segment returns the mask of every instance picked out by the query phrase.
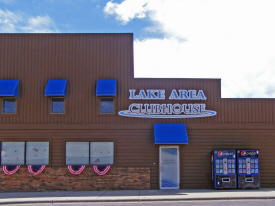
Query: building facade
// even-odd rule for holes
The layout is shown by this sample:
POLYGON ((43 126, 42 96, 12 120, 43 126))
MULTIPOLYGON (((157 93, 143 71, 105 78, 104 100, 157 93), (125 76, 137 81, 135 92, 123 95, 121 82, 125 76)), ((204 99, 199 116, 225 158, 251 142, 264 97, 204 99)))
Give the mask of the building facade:
POLYGON ((185 78, 169 79, 134 78, 133 55, 133 34, 0 34, 0 102, 2 111, 0 115, 0 132, 1 152, 0 191, 80 190, 156 189, 168 188, 193 189, 202 189, 211 188, 211 175, 210 152, 216 150, 259 149, 260 155, 261 187, 275 187, 275 161, 274 157, 275 135, 275 99, 221 99, 221 79, 189 79, 185 78), (98 175, 93 166, 100 167, 104 165, 110 165, 109 171, 104 175, 98 175), (86 165, 85 169, 78 175, 71 174, 68 165, 76 165, 73 170, 78 170, 80 165, 86 165), (34 175, 37 165, 47 165, 40 175, 34 175), (7 175, 4 171, 6 167, 8 171, 15 170, 16 164, 21 166, 13 175, 7 175), (165 166, 162 161, 169 152, 173 154, 165 166), (172 183, 167 180, 164 171, 170 171, 166 174, 175 177, 172 183), (28 165, 33 165, 33 173, 28 171, 28 165))

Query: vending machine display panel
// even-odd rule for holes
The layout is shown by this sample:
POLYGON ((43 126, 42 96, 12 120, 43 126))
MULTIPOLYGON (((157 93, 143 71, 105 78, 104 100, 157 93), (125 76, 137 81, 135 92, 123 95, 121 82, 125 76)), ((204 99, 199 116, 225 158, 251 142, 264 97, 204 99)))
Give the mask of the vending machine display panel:
POLYGON ((213 189, 224 189, 235 188, 237 187, 236 182, 236 151, 234 150, 214 150, 211 154, 211 161, 212 175, 211 179, 213 189))
POLYGON ((260 188, 260 184, 259 155, 259 150, 237 150, 237 166, 238 184, 238 188, 244 189, 249 188, 260 188))

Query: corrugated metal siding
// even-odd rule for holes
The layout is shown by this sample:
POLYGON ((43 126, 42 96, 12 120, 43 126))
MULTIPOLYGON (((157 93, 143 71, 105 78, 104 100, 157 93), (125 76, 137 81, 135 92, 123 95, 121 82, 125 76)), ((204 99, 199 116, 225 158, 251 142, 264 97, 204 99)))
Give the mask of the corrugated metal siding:
MULTIPOLYGON (((179 104, 188 103, 205 103, 207 109, 211 110, 215 110, 214 106, 219 102, 220 96, 219 89, 215 91, 215 88, 219 88, 220 80, 214 80, 202 79, 200 80, 196 79, 190 80, 192 79, 133 79, 122 95, 125 97, 121 98, 122 102, 119 102, 120 107, 119 110, 127 110, 130 104, 135 103, 149 103, 170 104, 181 103, 179 104), (129 100, 129 89, 135 89, 137 95, 141 89, 165 89, 166 100, 129 100), (207 97, 207 101, 201 100, 196 101, 192 100, 170 100, 168 99, 173 89, 179 90, 180 89, 184 89, 188 90, 193 89, 197 90, 197 91, 202 89, 207 97)), ((121 117, 122 121, 125 123, 129 122, 134 123, 164 123, 162 122, 171 123, 192 123, 196 122, 201 123, 214 122, 218 122, 217 117, 202 118, 182 119, 159 119, 137 118, 121 117)))
MULTIPOLYGON (((208 129, 188 129, 189 144, 180 146, 180 161, 181 183, 181 188, 211 188, 210 179, 211 175, 210 158, 210 152, 213 150, 234 149, 260 149, 260 165, 261 187, 275 187, 275 179, 274 172, 275 168, 274 149, 275 145, 274 130, 248 129, 238 130, 222 129, 218 130, 208 129)), ((159 189, 159 145, 153 145, 153 129, 135 130, 123 129, 101 130, 84 130, 72 129, 70 130, 68 125, 68 129, 58 130, 1 130, 0 137, 1 141, 50 141, 51 151, 50 162, 52 167, 61 167, 65 166, 65 141, 115 141, 115 163, 114 167, 150 167, 150 175, 151 189, 159 189)))
POLYGON ((20 96, 18 100, 18 115, 0 115, 0 123, 76 123, 113 122, 117 119, 116 115, 111 115, 100 118, 97 103, 98 99, 95 94, 96 83, 97 79, 116 79, 121 83, 123 78, 133 76, 133 39, 132 34, 1 34, 0 37, 1 46, 0 51, 0 79, 20 79, 20 96), (68 79, 68 97, 65 101, 66 109, 66 115, 50 115, 50 99, 44 96, 44 92, 49 79, 68 79), (120 72, 124 75, 120 77, 120 72))
POLYGON ((1 47, 0 52, 0 79, 20 79, 20 97, 18 101, 18 115, 0 115, 0 123, 4 124, 15 123, 41 123, 45 124, 54 123, 78 124, 99 123, 109 124, 118 123, 151 123, 155 122, 213 123, 273 123, 274 109, 274 99, 220 99, 220 79, 133 79, 133 34, 0 34, 1 47), (217 111, 218 115, 213 117, 185 119, 148 119, 121 117, 117 113, 119 111, 128 109, 129 105, 136 102, 145 103, 205 103, 207 109, 217 111), (97 79, 118 79, 118 94, 115 100, 116 105, 116 114, 112 115, 99 115, 99 99, 95 95, 96 83, 97 79), (68 97, 65 102, 66 106, 65 115, 50 115, 50 98, 43 96, 48 79, 68 79, 68 97), (187 101, 177 100, 169 101, 168 97, 173 89, 187 89, 203 90, 207 98, 207 101, 187 101), (129 89, 136 89, 137 93, 142 89, 166 89, 166 100, 157 101, 149 100, 129 100, 129 89))
POLYGON ((275 99, 221 99, 221 103, 222 107, 219 114, 221 124, 222 123, 274 123, 273 119, 274 113, 274 107, 275 99))
POLYGON ((150 167, 151 178, 151 189, 159 189, 159 146, 153 145, 153 123, 186 123, 189 140, 189 144, 180 146, 181 188, 210 188, 210 152, 215 149, 260 149, 261 187, 275 187, 275 178, 273 172, 275 168, 274 152, 275 140, 274 133, 275 105, 274 99, 220 99, 220 79, 133 79, 133 34, 0 34, 0 79, 20 79, 20 96, 17 101, 18 111, 17 115, 6 115, 0 114, 0 141, 50 141, 51 148, 50 159, 52 167, 65 166, 65 141, 115 141, 115 167, 133 167, 150 167), (217 111, 217 115, 213 117, 185 119, 162 119, 130 118, 118 116, 117 111, 128 110, 129 104, 136 103, 205 103, 207 109, 217 111), (66 115, 50 115, 50 99, 44 96, 44 92, 49 79, 68 79, 68 97, 65 102, 66 115), (99 99, 95 96, 96 84, 97 79, 117 79, 117 96, 115 100, 116 113, 112 115, 99 115, 99 99), (169 101, 168 97, 173 89, 188 89, 203 90, 207 98, 207 101, 169 101), (129 89, 134 89, 138 92, 142 89, 166 89, 166 100, 129 100, 129 89))
POLYGON ((0 137, 0 141, 50 141, 50 167, 65 167, 65 141, 113 141, 115 144, 115 167, 134 167, 138 165, 140 167, 150 167, 151 173, 151 181, 155 188, 158 183, 158 146, 153 144, 153 130, 72 130, 68 128, 63 130, 1 130, 0 137))
POLYGON ((181 147, 181 169, 182 177, 181 188, 210 188, 210 181, 209 177, 211 173, 210 156, 210 152, 213 150, 221 150, 253 149, 260 149, 260 165, 261 187, 274 187, 275 183, 275 177, 272 171, 275 169, 274 150, 275 143, 274 130, 255 130, 251 129, 249 130, 188 130, 189 140, 189 144, 181 147))

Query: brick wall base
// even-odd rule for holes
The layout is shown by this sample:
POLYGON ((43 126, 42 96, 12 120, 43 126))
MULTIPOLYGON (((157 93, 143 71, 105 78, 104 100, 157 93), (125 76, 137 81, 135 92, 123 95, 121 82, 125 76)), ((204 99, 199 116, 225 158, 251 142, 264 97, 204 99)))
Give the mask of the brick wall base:
POLYGON ((91 166, 86 166, 85 170, 79 175, 72 175, 66 167, 46 167, 44 171, 40 175, 34 176, 28 172, 27 166, 21 166, 19 170, 14 174, 9 176, 3 173, 1 166, 0 173, 0 192, 15 191, 37 191, 56 190, 79 191, 108 190, 127 190, 150 189, 150 170, 148 167, 136 168, 131 167, 127 168, 116 167, 112 167, 108 173, 104 176, 100 176, 96 174, 91 166))

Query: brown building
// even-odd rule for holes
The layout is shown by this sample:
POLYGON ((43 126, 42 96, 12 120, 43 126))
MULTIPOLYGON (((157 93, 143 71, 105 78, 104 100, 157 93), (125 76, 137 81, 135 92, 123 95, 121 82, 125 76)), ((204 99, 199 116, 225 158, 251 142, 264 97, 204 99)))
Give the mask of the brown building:
MULTIPOLYGON (((260 153, 260 165, 261 187, 275 187, 275 161, 274 157, 275 135, 275 99, 221 99, 221 79, 138 79, 133 77, 133 34, 0 34, 0 102, 2 111, 0 115, 0 131, 1 153, 0 191, 79 190, 151 189, 170 188, 160 183, 166 178, 163 172, 168 166, 169 174, 175 177, 173 188, 211 188, 211 175, 210 152, 216 150, 258 149, 260 153), (68 169, 68 165, 87 165, 80 175, 71 174, 68 169), (99 175, 95 172, 97 164, 100 171, 100 164, 112 166, 107 174, 99 175), (175 158, 170 158, 166 165, 161 161, 165 156, 164 150, 174 153, 175 158), (33 173, 28 171, 28 165, 47 165, 40 175, 33 175, 40 171, 38 166, 31 167, 33 173), (15 165, 22 166, 17 171, 15 165), (13 175, 8 175, 11 171, 16 171, 13 175)), ((74 170, 82 169, 74 166, 74 170)))

